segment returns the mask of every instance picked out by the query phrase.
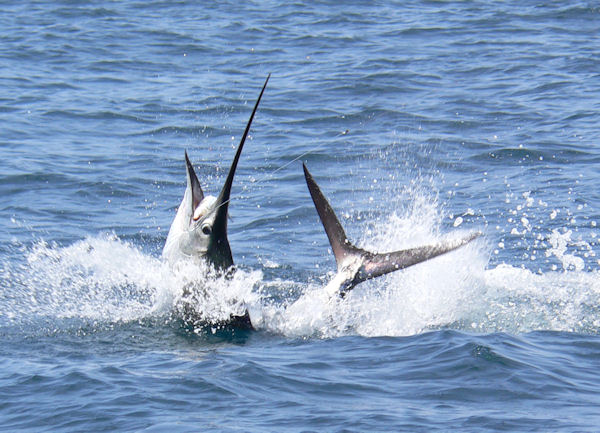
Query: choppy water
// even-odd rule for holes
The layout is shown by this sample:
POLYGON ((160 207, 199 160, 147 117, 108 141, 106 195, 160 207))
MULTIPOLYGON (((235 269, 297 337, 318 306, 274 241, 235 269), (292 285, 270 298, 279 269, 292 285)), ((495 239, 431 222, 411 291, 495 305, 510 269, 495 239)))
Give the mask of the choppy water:
POLYGON ((600 9, 592 2, 320 2, 316 3, 74 2, 4 2, 0 14, 0 285, 0 431, 596 431, 600 422, 600 290, 598 246, 600 159, 600 9), (238 168, 230 208, 229 237, 238 271, 232 281, 208 281, 215 296, 200 307, 209 313, 224 313, 222 299, 236 297, 249 306, 257 332, 233 332, 185 328, 170 312, 185 282, 204 278, 204 270, 191 266, 174 273, 159 256, 185 185, 184 149, 189 153, 206 192, 218 192, 260 87, 269 71, 272 75, 238 168), (364 248, 382 251, 420 245, 479 229, 485 238, 454 253, 362 285, 342 301, 326 307, 315 296, 333 274, 335 263, 302 176, 301 161, 305 161, 341 218, 349 236, 364 248))

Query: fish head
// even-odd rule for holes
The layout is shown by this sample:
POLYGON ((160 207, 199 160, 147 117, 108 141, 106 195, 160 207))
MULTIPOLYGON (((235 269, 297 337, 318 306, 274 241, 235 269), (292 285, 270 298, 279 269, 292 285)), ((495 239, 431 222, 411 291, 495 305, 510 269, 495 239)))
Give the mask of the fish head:
POLYGON ((259 104, 269 79, 270 73, 266 79, 248 121, 232 162, 226 179, 218 197, 205 196, 186 151, 185 156, 186 165, 187 185, 183 198, 169 232, 163 251, 163 256, 171 265, 182 259, 204 260, 218 270, 223 271, 233 266, 233 259, 227 236, 228 209, 233 181, 242 150, 259 104))
POLYGON ((163 251, 163 255, 169 263, 173 264, 182 259, 193 260, 204 260, 219 269, 225 269, 233 265, 233 261, 227 235, 227 224, 229 193, 231 187, 229 177, 219 197, 204 194, 186 151, 185 157, 186 163, 187 183, 183 198, 169 232, 163 251))

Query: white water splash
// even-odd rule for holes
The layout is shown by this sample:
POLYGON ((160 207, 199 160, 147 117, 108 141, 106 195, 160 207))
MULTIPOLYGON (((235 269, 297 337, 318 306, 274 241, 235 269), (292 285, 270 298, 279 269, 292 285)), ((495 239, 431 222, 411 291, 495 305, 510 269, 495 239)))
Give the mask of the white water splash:
POLYGON ((552 272, 537 274, 522 268, 517 268, 507 265, 501 265, 485 272, 484 291, 478 308, 471 313, 473 331, 486 332, 501 331, 506 332, 519 333, 537 330, 547 330, 588 333, 600 333, 600 276, 597 271, 590 272, 574 271, 552 272))
POLYGON ((67 247, 61 247, 41 241, 35 244, 26 254, 26 262, 17 268, 8 271, 11 284, 12 297, 16 302, 3 306, 4 314, 12 318, 28 318, 34 315, 61 318, 71 318, 76 317, 97 320, 122 321, 132 320, 149 315, 160 309, 165 299, 155 288, 160 287, 167 270, 158 260, 145 255, 137 249, 113 236, 105 236, 96 238, 88 238, 67 247))
MULTIPOLYGON (((443 327, 463 317, 470 308, 472 300, 479 297, 484 269, 487 262, 486 254, 480 251, 485 242, 476 242, 450 253, 395 273, 361 284, 351 291, 343 300, 339 298, 330 299, 323 295, 323 286, 310 285, 299 299, 288 304, 285 309, 271 309, 265 316, 265 327, 289 336, 316 335, 326 337, 354 334, 369 336, 388 335, 410 335, 435 327, 443 327)), ((372 251, 381 252, 413 247, 465 236, 465 231, 456 231, 446 236, 440 235, 438 231, 441 218, 433 202, 422 201, 402 215, 395 213, 368 231, 368 238, 362 239, 359 245, 372 251)))
MULTIPOLYGON (((202 284, 208 296, 196 300, 195 307, 207 321, 218 321, 248 309, 253 323, 257 329, 293 337, 333 337, 345 335, 409 335, 447 327, 475 332, 501 332, 519 333, 537 330, 551 330, 593 333, 600 333, 600 279, 597 271, 583 271, 578 253, 587 249, 567 230, 551 232, 544 253, 562 262, 563 271, 538 272, 503 264, 486 270, 489 240, 484 238, 443 256, 359 285, 343 299, 324 299, 322 290, 333 271, 323 277, 322 282, 308 284, 280 278, 265 282, 260 271, 236 271, 231 279, 217 278, 206 268, 193 263, 182 263, 175 269, 115 236, 90 237, 66 247, 39 242, 25 252, 25 262, 21 265, 6 265, 0 270, 4 281, 9 281, 0 298, 0 320, 15 322, 35 316, 62 318, 76 318, 113 323, 168 316, 181 297, 183 288, 190 284, 202 284)), ((417 200, 403 213, 397 212, 369 227, 357 244, 370 250, 384 252, 464 236, 467 232, 465 225, 446 234, 440 234, 442 217, 435 201, 417 200)))
POLYGON ((2 273, 12 286, 4 289, 11 294, 2 298, 1 318, 17 322, 37 316, 61 319, 70 318, 108 322, 125 322, 168 315, 181 297, 183 288, 191 282, 198 284, 207 284, 206 292, 212 294, 196 307, 208 317, 228 317, 230 313, 236 313, 240 304, 253 304, 259 298, 251 289, 261 278, 261 272, 237 271, 232 279, 212 278, 208 270, 197 264, 183 262, 174 270, 161 260, 145 254, 134 246, 112 235, 87 238, 66 247, 39 242, 26 252, 26 262, 15 269, 3 268, 2 273))
POLYGON ((565 230, 563 234, 560 234, 558 230, 554 229, 548 239, 551 247, 546 250, 545 257, 555 256, 561 263, 564 270, 572 270, 581 271, 584 269, 585 263, 583 259, 573 254, 567 254, 567 246, 570 244, 580 247, 588 246, 588 244, 581 242, 574 243, 572 240, 572 230, 565 230))
MULTIPOLYGON (((583 259, 577 254, 592 254, 591 246, 580 239, 573 239, 571 230, 553 230, 545 241, 537 244, 538 251, 559 260, 562 265, 563 271, 533 272, 526 268, 503 264, 487 269, 490 239, 479 240, 448 254, 358 286, 344 300, 336 299, 329 302, 323 298, 320 284, 306 287, 303 296, 296 302, 291 301, 286 309, 271 309, 265 317, 265 327, 289 336, 311 336, 331 337, 353 334, 368 336, 409 335, 447 327, 472 332, 500 332, 521 333, 540 330, 592 333, 600 333, 600 279, 597 270, 584 272, 583 259)), ((426 244, 464 235, 464 231, 441 235, 439 229, 442 218, 435 201, 416 199, 405 213, 394 213, 366 231, 367 235, 357 243, 364 248, 380 252, 426 244)), ((532 231, 531 222, 523 216, 518 222, 527 231, 532 231)), ((527 194, 525 206, 532 206, 532 198, 527 194)))

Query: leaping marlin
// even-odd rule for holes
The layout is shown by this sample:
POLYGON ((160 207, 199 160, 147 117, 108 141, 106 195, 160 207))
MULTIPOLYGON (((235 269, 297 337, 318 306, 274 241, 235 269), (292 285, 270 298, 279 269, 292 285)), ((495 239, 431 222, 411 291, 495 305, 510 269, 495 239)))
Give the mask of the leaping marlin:
POLYGON ((182 258, 203 259, 221 273, 233 267, 233 259, 227 236, 227 230, 228 208, 232 184, 239 159, 253 119, 269 79, 270 73, 266 79, 247 124, 222 189, 218 197, 209 195, 205 196, 186 152, 185 156, 187 176, 187 186, 181 203, 169 231, 162 255, 169 263, 173 264, 182 258))
POLYGON ((337 266, 337 273, 324 290, 329 297, 339 296, 343 297, 359 283, 417 264, 454 250, 479 237, 481 233, 477 232, 455 241, 448 241, 432 245, 418 247, 386 253, 373 253, 357 247, 349 241, 341 224, 322 192, 304 164, 303 165, 304 173, 307 185, 319 216, 324 227, 333 251, 337 266))

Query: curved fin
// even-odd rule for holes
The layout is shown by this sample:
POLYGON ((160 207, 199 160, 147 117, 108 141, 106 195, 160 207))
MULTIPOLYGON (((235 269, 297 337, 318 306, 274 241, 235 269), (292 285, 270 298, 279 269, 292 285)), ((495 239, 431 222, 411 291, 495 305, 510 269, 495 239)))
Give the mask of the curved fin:
POLYGON ((212 230, 212 240, 213 248, 220 250, 218 255, 222 256, 225 263, 233 263, 232 257, 227 238, 227 219, 231 188, 238 163, 243 147, 247 137, 256 112, 270 77, 270 73, 266 79, 249 119, 233 160, 223 187, 219 195, 215 204, 216 212, 212 230))
POLYGON ((481 232, 477 232, 455 241, 448 241, 426 246, 422 246, 388 253, 378 253, 378 254, 367 252, 363 255, 363 264, 357 276, 356 284, 363 281, 370 279, 423 262, 438 256, 452 251, 465 245, 480 236, 481 232))
POLYGON ((191 197, 192 201, 191 214, 193 215, 195 210, 199 204, 204 198, 204 194, 202 190, 198 179, 191 163, 188 156, 187 151, 185 151, 185 156, 188 188, 190 188, 191 192, 191 197))
POLYGON ((364 252, 351 244, 347 237, 343 228, 331 206, 323 194, 303 162, 303 168, 306 181, 309 191, 327 235, 335 257, 337 266, 339 271, 345 257, 351 255, 358 255, 364 252))
POLYGON ((341 224, 315 181, 303 163, 305 179, 312 198, 333 250, 338 268, 338 275, 344 275, 344 279, 338 289, 339 295, 343 297, 345 293, 349 291, 359 283, 423 262, 461 247, 482 235, 480 232, 473 233, 463 238, 453 241, 447 241, 436 244, 385 253, 373 253, 357 247, 349 241, 341 224), (344 261, 348 256, 359 257, 359 266, 353 270, 343 267, 344 261), (349 270, 352 274, 346 274, 349 270))
POLYGON ((235 173, 242 150, 256 112, 267 84, 270 77, 270 73, 266 79, 249 119, 233 160, 223 187, 218 197, 216 205, 217 207, 217 214, 216 221, 223 222, 226 224, 226 218, 228 206, 232 184, 235 173))

